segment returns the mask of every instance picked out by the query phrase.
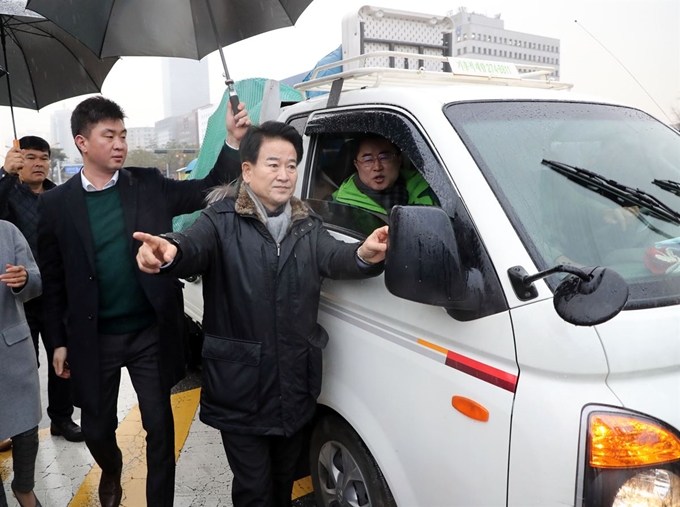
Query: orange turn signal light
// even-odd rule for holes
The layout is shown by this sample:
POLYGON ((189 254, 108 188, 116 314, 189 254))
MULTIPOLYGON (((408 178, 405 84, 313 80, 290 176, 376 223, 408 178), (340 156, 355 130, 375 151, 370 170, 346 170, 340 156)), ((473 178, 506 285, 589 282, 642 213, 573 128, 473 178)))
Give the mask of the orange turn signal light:
POLYGON ((489 413, 487 409, 478 403, 470 399, 459 396, 452 396, 452 406, 457 410, 468 417, 483 422, 487 422, 489 418, 489 413))
POLYGON ((597 468, 628 468, 665 463, 680 459, 680 440, 674 433, 651 421, 624 414, 613 414, 595 413, 590 415, 589 433, 588 437, 590 461, 591 466, 597 468))

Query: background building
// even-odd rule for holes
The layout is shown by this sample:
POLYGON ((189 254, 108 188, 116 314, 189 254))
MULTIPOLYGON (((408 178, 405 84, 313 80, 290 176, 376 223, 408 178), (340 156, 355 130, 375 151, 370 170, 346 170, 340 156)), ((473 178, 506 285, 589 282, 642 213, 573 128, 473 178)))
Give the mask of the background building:
POLYGON ((163 84, 164 113, 167 118, 186 114, 210 103, 209 78, 208 60, 197 61, 188 59, 176 58, 165 58, 162 62, 163 84))
POLYGON ((165 148, 169 143, 177 141, 178 137, 177 117, 168 117, 156 122, 155 124, 156 148, 165 148))
POLYGON ((127 144, 129 150, 142 149, 146 150, 154 148, 156 145, 155 127, 133 127, 127 129, 127 144))
POLYGON ((66 162, 72 162, 81 161, 82 158, 74 142, 70 126, 71 110, 63 109, 52 112, 50 125, 51 126, 50 141, 52 147, 62 149, 66 157, 66 162))
POLYGON ((165 118, 155 123, 155 132, 156 148, 165 148, 170 144, 179 144, 189 146, 198 146, 199 142, 198 133, 198 116, 196 111, 192 111, 182 115, 165 118))
POLYGON ((196 111, 197 115, 198 129, 198 136, 199 144, 202 144, 206 133, 207 125, 211 115, 217 110, 218 104, 212 104, 201 108, 196 111))
MULTIPOLYGON (((504 29, 504 22, 498 14, 494 18, 468 11, 462 6, 457 14, 449 13, 454 22, 455 31, 453 38, 453 56, 457 57, 487 60, 506 61, 518 64, 549 66, 555 69, 554 77, 560 79, 560 39, 553 38, 508 30, 504 29)), ((519 72, 527 72, 521 68, 519 72)))
POLYGON ((199 142, 198 133, 198 120, 197 111, 194 110, 177 117, 177 137, 176 141, 182 145, 191 146, 198 146, 199 142))

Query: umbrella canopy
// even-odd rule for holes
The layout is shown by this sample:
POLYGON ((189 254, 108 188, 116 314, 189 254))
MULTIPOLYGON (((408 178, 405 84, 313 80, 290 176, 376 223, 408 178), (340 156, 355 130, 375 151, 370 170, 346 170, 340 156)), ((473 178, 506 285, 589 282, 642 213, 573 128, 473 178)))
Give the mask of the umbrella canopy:
POLYGON ((293 25, 312 0, 73 0, 29 0, 26 6, 51 20, 70 33, 100 56, 161 56, 200 59, 219 48, 271 30, 293 25))
POLYGON ((65 31, 53 23, 29 11, 25 11, 19 4, 5 0, 0 2, 0 64, 8 74, 0 79, 0 105, 15 106, 37 110, 49 104, 78 95, 100 92, 102 83, 118 58, 108 58, 101 60, 86 47, 65 31))
POLYGON ((277 28, 292 26, 312 0, 37 0, 29 0, 26 6, 51 20, 89 47, 100 57, 117 56, 158 56, 200 59, 214 50, 219 49, 233 111, 236 115, 239 101, 222 51, 222 47, 277 28))

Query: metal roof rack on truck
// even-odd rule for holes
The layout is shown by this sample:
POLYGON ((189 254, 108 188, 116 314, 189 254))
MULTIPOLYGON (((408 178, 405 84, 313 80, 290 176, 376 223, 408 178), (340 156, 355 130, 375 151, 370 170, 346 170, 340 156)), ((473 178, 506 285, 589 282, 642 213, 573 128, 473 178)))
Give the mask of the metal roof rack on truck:
POLYGON ((303 92, 314 91, 323 91, 330 92, 335 82, 336 92, 354 90, 364 88, 386 86, 431 86, 453 84, 482 84, 502 86, 511 86, 563 90, 570 90, 574 85, 550 79, 549 75, 554 72, 554 68, 547 66, 525 65, 506 62, 460 58, 404 52, 386 51, 376 51, 348 58, 315 68, 311 80, 294 85, 295 88, 303 92), (391 67, 358 67, 337 73, 316 78, 320 72, 356 62, 363 66, 368 58, 389 58, 391 67), (403 59, 406 68, 409 59, 416 59, 420 61, 418 69, 392 67, 397 59, 403 59), (443 71, 424 70, 424 61, 441 63, 443 71))

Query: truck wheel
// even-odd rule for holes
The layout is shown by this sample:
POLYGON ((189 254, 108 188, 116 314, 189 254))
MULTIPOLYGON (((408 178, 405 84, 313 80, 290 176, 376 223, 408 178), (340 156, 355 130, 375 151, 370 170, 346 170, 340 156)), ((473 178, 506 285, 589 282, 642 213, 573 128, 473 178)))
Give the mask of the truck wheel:
POLYGON ((310 466, 317 507, 397 507, 382 473, 371 454, 357 433, 343 419, 335 415, 325 415, 317 423, 312 434, 310 444, 310 466))

